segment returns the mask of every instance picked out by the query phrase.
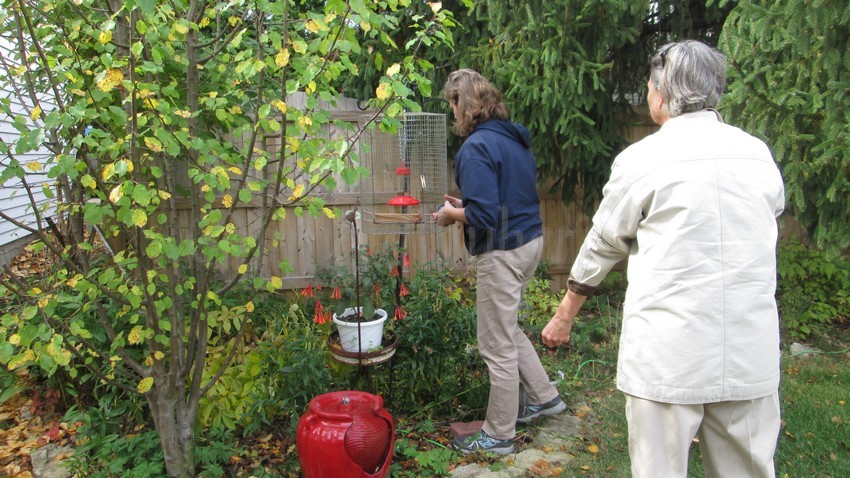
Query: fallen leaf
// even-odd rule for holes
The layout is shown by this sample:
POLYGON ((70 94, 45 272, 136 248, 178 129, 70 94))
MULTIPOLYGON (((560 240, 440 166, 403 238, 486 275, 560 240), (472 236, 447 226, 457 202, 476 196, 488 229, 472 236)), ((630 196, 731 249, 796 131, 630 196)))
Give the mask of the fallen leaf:
POLYGON ((594 453, 594 454, 599 452, 599 449, 597 445, 590 445, 587 449, 590 453, 594 453))

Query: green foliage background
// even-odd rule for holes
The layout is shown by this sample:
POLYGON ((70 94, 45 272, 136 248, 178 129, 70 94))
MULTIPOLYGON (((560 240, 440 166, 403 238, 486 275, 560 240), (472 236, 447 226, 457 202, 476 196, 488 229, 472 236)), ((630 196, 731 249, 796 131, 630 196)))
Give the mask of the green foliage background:
POLYGON ((789 211, 800 223, 819 246, 841 249, 850 246, 850 147, 850 43, 850 6, 847 2, 788 0, 741 1, 726 21, 719 46, 727 54, 729 62, 729 89, 722 105, 729 121, 766 140, 782 169, 786 185, 789 211))

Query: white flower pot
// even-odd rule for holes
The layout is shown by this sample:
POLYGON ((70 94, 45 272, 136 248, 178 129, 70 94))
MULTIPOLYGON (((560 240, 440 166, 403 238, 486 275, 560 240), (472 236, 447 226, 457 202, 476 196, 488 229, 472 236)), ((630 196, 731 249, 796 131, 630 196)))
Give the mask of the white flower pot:
MULTIPOLYGON (((363 353, 375 348, 381 346, 384 323, 388 317, 386 310, 376 308, 375 312, 381 317, 367 322, 349 322, 339 319, 335 313, 333 316, 333 321, 338 327, 340 343, 343 349, 348 352, 363 353), (362 338, 362 345, 359 343, 362 338)), ((342 315, 343 316, 354 314, 354 308, 346 308, 342 315)))

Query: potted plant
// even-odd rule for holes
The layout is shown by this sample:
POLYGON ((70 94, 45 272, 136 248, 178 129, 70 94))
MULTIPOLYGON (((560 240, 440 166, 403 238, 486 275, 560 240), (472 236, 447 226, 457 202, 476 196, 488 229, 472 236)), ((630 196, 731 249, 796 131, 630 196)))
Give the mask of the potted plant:
POLYGON ((400 321, 406 314, 400 303, 400 298, 410 293, 401 278, 399 266, 404 267, 407 263, 406 254, 398 262, 394 250, 388 248, 373 254, 366 248, 361 248, 357 240, 356 226, 353 222, 353 211, 345 215, 355 229, 355 264, 353 274, 345 268, 331 266, 318 269, 315 277, 319 285, 306 287, 301 293, 310 297, 316 296, 315 303, 314 321, 321 324, 331 322, 336 325, 337 331, 328 338, 333 352, 336 344, 343 351, 360 356, 378 352, 395 344, 394 337, 390 340, 390 345, 386 345, 385 323, 389 317, 387 310, 393 310, 393 318, 400 321))

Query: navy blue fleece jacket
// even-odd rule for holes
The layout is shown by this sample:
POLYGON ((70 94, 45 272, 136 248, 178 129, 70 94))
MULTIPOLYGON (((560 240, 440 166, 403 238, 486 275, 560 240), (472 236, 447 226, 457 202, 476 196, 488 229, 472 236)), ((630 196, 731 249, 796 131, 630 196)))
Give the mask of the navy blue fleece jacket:
POLYGON ((518 124, 500 120, 492 120, 477 126, 462 145, 456 156, 455 179, 461 190, 463 207, 468 224, 464 225, 464 236, 467 248, 472 256, 493 250, 509 250, 517 248, 542 235, 539 199, 536 187, 537 172, 535 160, 530 148, 530 134, 526 128, 518 124))

